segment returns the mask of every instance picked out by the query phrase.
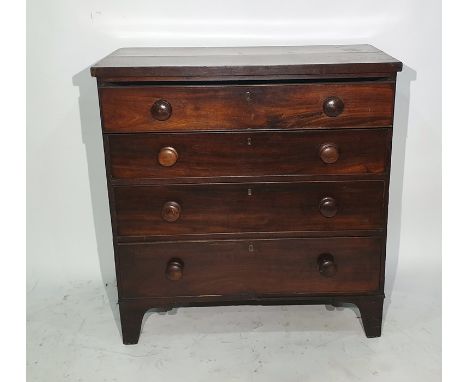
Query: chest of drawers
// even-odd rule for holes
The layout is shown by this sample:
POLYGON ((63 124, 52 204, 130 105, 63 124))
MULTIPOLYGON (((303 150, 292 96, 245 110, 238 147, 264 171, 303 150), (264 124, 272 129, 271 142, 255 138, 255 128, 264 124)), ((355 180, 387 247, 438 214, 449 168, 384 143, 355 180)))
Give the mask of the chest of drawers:
POLYGON ((367 337, 380 337, 384 292, 386 230, 393 115, 396 75, 403 64, 370 45, 336 46, 221 48, 126 48, 117 50, 93 66, 91 72, 98 84, 123 340, 125 344, 138 343, 143 315, 150 308, 168 309, 178 306, 254 304, 321 304, 354 303, 359 309, 367 337))

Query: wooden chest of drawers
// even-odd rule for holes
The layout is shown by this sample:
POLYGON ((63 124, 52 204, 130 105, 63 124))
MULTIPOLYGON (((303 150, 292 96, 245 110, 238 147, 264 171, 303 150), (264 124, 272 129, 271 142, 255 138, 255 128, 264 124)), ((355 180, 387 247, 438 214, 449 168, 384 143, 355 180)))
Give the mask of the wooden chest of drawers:
POLYGON ((176 306, 242 304, 331 304, 346 302, 358 305, 367 337, 380 336, 384 290, 387 208, 396 74, 403 67, 400 62, 369 45, 337 46, 231 48, 121 48, 93 66, 90 71, 98 83, 123 337, 124 344, 138 343, 143 314, 150 308, 169 309, 176 306))

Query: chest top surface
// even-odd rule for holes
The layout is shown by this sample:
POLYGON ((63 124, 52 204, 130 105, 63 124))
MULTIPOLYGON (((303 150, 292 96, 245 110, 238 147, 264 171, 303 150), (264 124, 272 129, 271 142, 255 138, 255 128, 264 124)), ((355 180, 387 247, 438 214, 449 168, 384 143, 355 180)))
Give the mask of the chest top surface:
POLYGON ((268 76, 308 76, 312 77, 325 76, 386 76, 401 70, 402 63, 371 45, 326 45, 304 46, 236 47, 156 48, 152 47, 122 48, 115 51, 91 67, 91 75, 100 78, 113 78, 124 77, 128 78, 149 77, 153 79, 170 80, 177 80, 195 78, 202 79, 211 79, 244 76, 258 77, 268 79, 268 76))

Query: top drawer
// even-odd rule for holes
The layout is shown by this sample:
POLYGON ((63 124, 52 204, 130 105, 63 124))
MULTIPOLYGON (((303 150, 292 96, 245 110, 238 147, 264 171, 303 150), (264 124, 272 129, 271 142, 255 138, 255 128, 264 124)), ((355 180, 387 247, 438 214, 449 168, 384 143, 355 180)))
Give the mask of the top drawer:
POLYGON ((393 117, 394 83, 369 83, 325 83, 301 84, 173 86, 146 86, 104 87, 100 88, 101 116, 104 132, 132 132, 267 128, 373 127, 391 126, 393 117))

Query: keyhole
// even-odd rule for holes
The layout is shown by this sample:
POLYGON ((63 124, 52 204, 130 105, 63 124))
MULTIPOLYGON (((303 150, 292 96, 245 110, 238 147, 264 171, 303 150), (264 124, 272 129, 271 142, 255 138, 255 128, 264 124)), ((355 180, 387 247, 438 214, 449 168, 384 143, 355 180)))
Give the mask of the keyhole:
POLYGON ((252 100, 252 95, 250 91, 246 91, 245 96, 247 102, 251 102, 252 100))
POLYGON ((255 251, 254 250, 254 247, 252 243, 250 243, 248 247, 248 251, 251 252, 255 251))
POLYGON ((252 196, 252 189, 250 188, 248 188, 248 193, 247 191, 248 195, 248 196, 252 196))
POLYGON ((247 145, 251 146, 252 144, 252 140, 249 136, 249 138, 247 138, 247 145))

